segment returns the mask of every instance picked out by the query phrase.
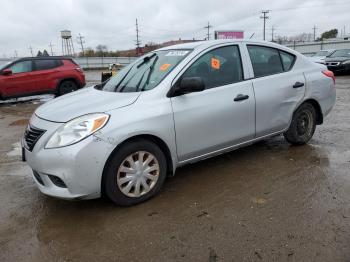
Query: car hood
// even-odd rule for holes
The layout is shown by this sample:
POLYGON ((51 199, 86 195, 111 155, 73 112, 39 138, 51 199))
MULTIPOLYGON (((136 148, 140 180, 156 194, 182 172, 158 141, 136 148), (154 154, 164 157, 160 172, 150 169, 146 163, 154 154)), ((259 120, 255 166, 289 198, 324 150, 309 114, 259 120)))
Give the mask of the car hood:
POLYGON ((35 112, 37 116, 43 119, 56 122, 66 122, 79 116, 91 113, 102 112, 127 106, 135 102, 139 96, 140 92, 123 93, 109 92, 98 90, 93 87, 88 87, 52 100, 39 107, 35 112))
POLYGON ((324 61, 329 62, 342 62, 348 60, 350 60, 350 57, 329 57, 324 61))

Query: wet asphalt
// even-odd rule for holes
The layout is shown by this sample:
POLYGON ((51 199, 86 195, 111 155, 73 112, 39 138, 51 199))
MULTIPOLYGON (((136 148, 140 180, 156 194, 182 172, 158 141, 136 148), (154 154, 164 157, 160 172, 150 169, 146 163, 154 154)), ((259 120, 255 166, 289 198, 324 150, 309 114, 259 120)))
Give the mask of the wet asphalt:
MULTIPOLYGON (((318 126, 314 136, 308 145, 298 147, 287 144, 281 136, 207 160, 178 169, 175 177, 168 179, 160 194, 146 203, 127 208, 118 207, 103 199, 84 201, 64 201, 45 196, 38 191, 32 179, 29 167, 20 160, 19 141, 30 116, 37 106, 51 98, 46 96, 22 101, 10 101, 0 104, 0 261, 236 261, 350 261, 350 76, 337 77, 337 104, 322 126, 318 126)), ((93 82, 98 82, 99 74, 89 72, 87 76, 93 82)))

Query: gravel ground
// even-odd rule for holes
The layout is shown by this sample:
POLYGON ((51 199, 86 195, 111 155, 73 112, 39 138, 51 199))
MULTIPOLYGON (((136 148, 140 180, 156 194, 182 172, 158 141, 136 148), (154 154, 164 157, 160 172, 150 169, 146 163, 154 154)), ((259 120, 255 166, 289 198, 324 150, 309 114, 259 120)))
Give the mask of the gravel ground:
MULTIPOLYGON (((116 207, 111 202, 102 199, 72 202, 59 200, 42 195, 34 185, 29 167, 20 160, 20 148, 19 141, 30 116, 37 106, 52 98, 48 95, 16 101, 5 101, 0 107, 0 261, 236 261, 350 261, 350 77, 337 77, 337 104, 322 126, 318 126, 314 137, 308 145, 297 147, 288 145, 281 136, 179 169, 174 177, 167 180, 161 194, 144 204, 127 208, 116 207)), ((88 83, 99 82, 99 72, 87 72, 88 83)))

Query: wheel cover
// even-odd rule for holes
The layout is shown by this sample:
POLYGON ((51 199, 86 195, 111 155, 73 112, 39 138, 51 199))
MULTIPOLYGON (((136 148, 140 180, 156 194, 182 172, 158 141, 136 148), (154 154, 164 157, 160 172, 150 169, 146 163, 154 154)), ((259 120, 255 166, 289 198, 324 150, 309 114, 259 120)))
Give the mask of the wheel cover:
POLYGON ((155 156, 149 152, 143 151, 137 151, 124 159, 118 170, 117 177, 117 183, 118 187, 123 194, 129 197, 139 197, 147 193, 153 189, 157 182, 159 177, 160 171, 159 163, 155 156))
POLYGON ((312 115, 311 112, 307 111, 303 111, 298 118, 297 123, 297 132, 299 136, 310 135, 312 131, 313 121, 312 115))
POLYGON ((64 82, 61 86, 62 93, 65 93, 63 94, 69 93, 75 91, 75 87, 73 83, 69 82, 64 82))

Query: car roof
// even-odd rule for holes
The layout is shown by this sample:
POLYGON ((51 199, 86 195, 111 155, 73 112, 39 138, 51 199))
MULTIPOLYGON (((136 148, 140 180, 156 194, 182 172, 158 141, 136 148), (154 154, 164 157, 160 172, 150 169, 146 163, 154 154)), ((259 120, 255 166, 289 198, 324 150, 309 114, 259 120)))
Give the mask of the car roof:
POLYGON ((27 60, 64 60, 62 59, 67 60, 72 60, 73 58, 74 57, 60 56, 42 56, 38 57, 26 57, 20 58, 16 60, 12 61, 15 62, 27 60))
POLYGON ((299 53, 285 46, 275 43, 267 41, 248 39, 222 39, 224 40, 195 41, 195 42, 180 44, 164 47, 157 50, 163 50, 184 49, 204 49, 212 47, 216 45, 218 45, 228 43, 242 43, 256 45, 261 45, 280 49, 296 55, 299 54, 299 53))

